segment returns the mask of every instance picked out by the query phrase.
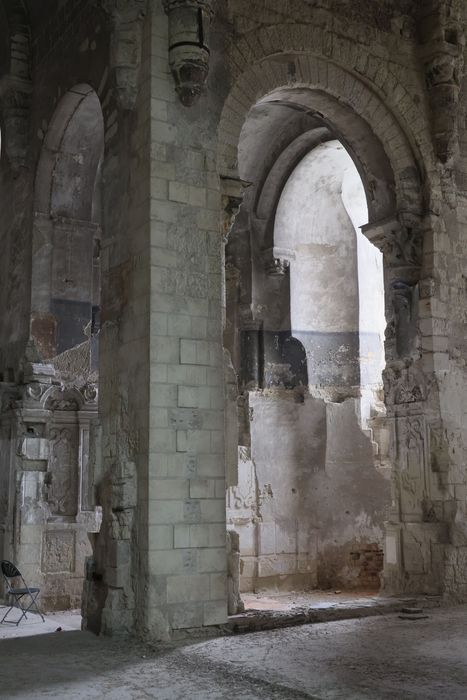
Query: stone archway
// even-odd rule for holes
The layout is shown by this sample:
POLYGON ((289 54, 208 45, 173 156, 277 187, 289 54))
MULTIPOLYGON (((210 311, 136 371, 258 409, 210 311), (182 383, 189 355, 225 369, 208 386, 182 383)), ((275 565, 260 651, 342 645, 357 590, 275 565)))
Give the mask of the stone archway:
MULTIPOLYGON (((386 340, 385 399, 387 414, 382 427, 393 471, 392 506, 386 529, 385 586, 392 591, 412 590, 438 592, 442 581, 441 563, 430 558, 431 543, 441 543, 446 535, 446 523, 427 518, 427 503, 443 498, 429 474, 431 469, 429 453, 430 435, 429 414, 437 410, 437 394, 431 391, 422 356, 418 322, 424 234, 430 227, 426 214, 427 163, 431 174, 431 156, 423 160, 417 145, 428 143, 428 135, 407 136, 400 124, 407 120, 407 111, 396 119, 394 112, 367 83, 323 57, 293 53, 264 57, 255 64, 237 72, 236 81, 225 103, 220 123, 218 161, 224 184, 225 211, 231 211, 233 202, 245 192, 244 207, 251 207, 257 217, 262 190, 270 190, 267 174, 242 169, 238 150, 249 117, 259 133, 260 122, 254 112, 268 104, 304 112, 314 121, 314 130, 327 130, 329 135, 340 140, 354 160, 365 188, 370 221, 362 231, 384 253, 386 312, 387 325, 386 340), (255 187, 260 194, 251 194, 255 187)), ((255 247, 274 265, 275 253, 269 224, 259 225, 256 219, 250 242, 251 250, 255 247)), ((256 327, 254 299, 243 299, 243 314, 249 327, 256 327)))

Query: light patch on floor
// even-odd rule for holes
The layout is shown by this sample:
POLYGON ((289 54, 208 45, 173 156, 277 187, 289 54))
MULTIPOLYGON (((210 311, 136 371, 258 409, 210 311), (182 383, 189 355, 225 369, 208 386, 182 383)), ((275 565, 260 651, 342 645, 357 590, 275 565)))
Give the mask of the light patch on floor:
POLYGON ((242 594, 242 599, 245 606, 245 610, 264 610, 291 611, 295 608, 314 607, 325 607, 348 603, 351 604, 371 604, 372 601, 376 604, 381 601, 381 597, 373 591, 369 592, 365 591, 344 592, 339 590, 333 591, 326 591, 318 590, 316 591, 303 592, 267 593, 252 593, 242 594))
MULTIPOLYGON (((27 613, 27 620, 23 619, 18 625, 5 622, 0 625, 0 640, 54 633, 70 631, 77 631, 81 629, 81 613, 78 609, 73 611, 51 613, 44 615, 45 619, 44 623, 39 615, 31 613, 27 613)), ((15 609, 8 615, 7 620, 15 622, 19 619, 21 615, 20 611, 15 609)), ((5 606, 0 606, 0 621, 8 608, 5 606)))

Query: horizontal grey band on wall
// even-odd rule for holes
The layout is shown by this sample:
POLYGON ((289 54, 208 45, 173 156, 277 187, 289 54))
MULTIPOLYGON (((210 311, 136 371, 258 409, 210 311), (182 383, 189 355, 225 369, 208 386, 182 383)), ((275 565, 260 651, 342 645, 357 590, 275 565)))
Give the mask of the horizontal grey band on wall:
POLYGON ((245 385, 253 384, 257 386, 264 387, 280 385, 286 388, 320 384, 324 386, 340 385, 354 386, 360 384, 360 362, 361 348, 367 353, 373 353, 377 356, 381 351, 381 337, 376 333, 361 333, 357 331, 341 332, 295 331, 249 330, 240 331, 240 340, 243 360, 240 375, 241 382, 245 385))

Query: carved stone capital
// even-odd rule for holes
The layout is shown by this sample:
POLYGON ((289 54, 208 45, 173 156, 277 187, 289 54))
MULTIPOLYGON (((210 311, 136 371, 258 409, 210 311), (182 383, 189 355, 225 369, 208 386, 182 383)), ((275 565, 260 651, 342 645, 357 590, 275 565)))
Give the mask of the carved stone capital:
POLYGON ((381 250, 384 256, 385 263, 388 268, 404 269, 406 272, 407 282, 417 281, 422 261, 422 255, 423 233, 419 222, 415 221, 402 224, 397 218, 393 218, 363 226, 361 230, 368 239, 381 250))

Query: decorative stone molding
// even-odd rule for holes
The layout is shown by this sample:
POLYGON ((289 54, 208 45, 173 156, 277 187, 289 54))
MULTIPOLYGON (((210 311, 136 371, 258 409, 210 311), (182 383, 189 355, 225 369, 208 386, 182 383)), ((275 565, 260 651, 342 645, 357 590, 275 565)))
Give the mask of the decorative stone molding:
POLYGON ((72 384, 62 384, 57 377, 53 365, 49 364, 31 363, 25 367, 24 385, 17 389, 22 392, 22 399, 18 398, 18 402, 28 409, 38 409, 48 411, 77 411, 82 410, 97 411, 98 389, 97 383, 88 383, 79 387, 72 384))
POLYGON ((163 7, 169 18, 169 63, 175 83, 177 93, 183 105, 189 108, 196 102, 202 91, 208 76, 210 51, 209 46, 209 30, 214 11, 213 6, 213 0, 163 0, 163 7))

